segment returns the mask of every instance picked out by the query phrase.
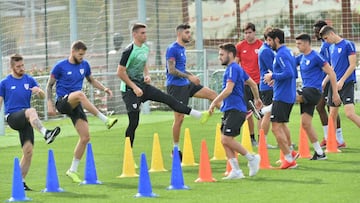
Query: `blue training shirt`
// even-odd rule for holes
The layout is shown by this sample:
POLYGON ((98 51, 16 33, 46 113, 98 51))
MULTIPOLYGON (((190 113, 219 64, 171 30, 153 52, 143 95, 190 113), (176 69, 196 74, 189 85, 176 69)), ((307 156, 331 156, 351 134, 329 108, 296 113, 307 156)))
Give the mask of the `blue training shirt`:
POLYGON ((297 74, 295 57, 294 56, 290 49, 289 49, 284 45, 277 50, 273 64, 273 70, 272 79, 275 79, 273 90, 274 91, 273 98, 274 101, 280 101, 291 104, 295 103, 296 97, 296 80, 297 74))
MULTIPOLYGON (((337 77, 337 81, 341 80, 340 79, 344 74, 348 68, 350 64, 348 58, 351 55, 356 54, 356 49, 354 43, 345 39, 344 39, 339 42, 340 43, 334 44, 333 44, 329 47, 330 53, 331 64, 333 67, 337 77)), ((356 78, 355 71, 353 71, 353 73, 346 79, 344 83, 346 83, 352 81, 356 82, 356 78)))
POLYGON ((232 81, 235 85, 230 95, 223 100, 223 103, 220 109, 223 112, 234 109, 238 110, 242 112, 247 112, 247 108, 244 97, 244 88, 245 82, 250 78, 240 65, 235 62, 232 62, 232 63, 228 65, 224 73, 223 80, 223 89, 225 88, 228 81, 232 81))
POLYGON ((259 87, 260 91, 272 90, 273 88, 268 85, 263 81, 264 75, 270 71, 273 71, 273 62, 275 55, 274 51, 271 48, 267 43, 263 43, 263 44, 260 48, 258 54, 258 61, 260 72, 260 83, 259 87))
POLYGON ((303 87, 310 87, 318 89, 318 90, 322 91, 323 69, 324 65, 328 63, 319 53, 314 50, 312 50, 309 54, 305 55, 306 54, 300 54, 300 55, 296 57, 297 61, 297 63, 300 67, 300 71, 302 80, 303 87))
POLYGON ((185 47, 182 46, 176 42, 173 42, 173 43, 169 45, 166 51, 166 86, 172 85, 179 86, 184 86, 190 84, 189 80, 187 78, 179 77, 173 75, 169 73, 167 60, 168 61, 170 59, 174 59, 175 61, 175 66, 178 71, 185 73, 186 71, 186 58, 185 47))
POLYGON ((5 110, 5 114, 8 114, 16 112, 20 110, 30 108, 31 106, 30 102, 32 93, 31 88, 39 86, 38 85, 38 84, 34 78, 29 75, 25 74, 24 74, 22 78, 15 78, 10 74, 0 82, 0 96, 3 97, 4 101, 5 110))
POLYGON ((72 92, 81 90, 83 86, 83 82, 84 78, 90 76, 91 72, 89 63, 85 60, 84 60, 79 64, 73 64, 68 61, 68 59, 64 59, 64 60, 59 61, 54 67, 51 72, 51 73, 57 81, 56 82, 56 97, 62 97, 71 93, 72 92))

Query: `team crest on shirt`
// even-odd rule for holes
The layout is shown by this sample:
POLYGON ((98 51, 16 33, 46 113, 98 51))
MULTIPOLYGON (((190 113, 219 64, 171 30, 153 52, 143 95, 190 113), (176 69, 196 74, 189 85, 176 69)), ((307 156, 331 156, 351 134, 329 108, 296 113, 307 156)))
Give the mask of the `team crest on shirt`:
POLYGON ((338 48, 338 53, 341 53, 342 52, 342 48, 338 48))
POLYGON ((306 60, 305 63, 307 65, 311 64, 310 63, 310 60, 306 60))
POLYGON ((259 51, 259 50, 260 49, 256 49, 254 50, 257 55, 259 51))
POLYGON ((81 75, 85 74, 84 73, 84 69, 83 68, 79 70, 81 75))
POLYGON ((133 103, 132 105, 134 109, 137 109, 137 105, 138 107, 137 103, 133 103))
POLYGON ((29 85, 30 84, 26 83, 25 82, 24 87, 27 91, 29 89, 29 85))

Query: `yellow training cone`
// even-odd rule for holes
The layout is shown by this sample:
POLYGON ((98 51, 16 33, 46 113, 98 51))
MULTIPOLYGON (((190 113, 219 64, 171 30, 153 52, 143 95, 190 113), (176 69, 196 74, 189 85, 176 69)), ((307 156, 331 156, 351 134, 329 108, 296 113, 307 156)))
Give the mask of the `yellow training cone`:
POLYGON ((185 128, 185 133, 183 149, 183 154, 182 161, 181 165, 184 166, 195 166, 199 165, 194 161, 194 155, 192 145, 189 128, 185 128))
POLYGON ((140 176, 135 172, 135 164, 133 156, 132 147, 131 149, 130 138, 128 137, 126 137, 125 142, 124 152, 123 165, 123 170, 121 175, 116 177, 119 177, 117 178, 130 177, 136 177, 140 176))
POLYGON ((161 150, 158 133, 154 133, 153 141, 152 156, 151 167, 149 171, 150 172, 156 172, 167 171, 164 167, 162 153, 161 154, 161 150))
POLYGON ((215 143, 214 146, 214 155, 212 159, 210 160, 227 160, 227 158, 225 152, 225 151, 221 142, 221 133, 220 126, 219 122, 216 127, 215 143))
POLYGON ((251 142, 250 133, 249 129, 248 122, 246 119, 244 123, 243 122, 242 131, 242 140, 241 142, 242 146, 250 152, 251 152, 252 154, 253 150, 251 142))

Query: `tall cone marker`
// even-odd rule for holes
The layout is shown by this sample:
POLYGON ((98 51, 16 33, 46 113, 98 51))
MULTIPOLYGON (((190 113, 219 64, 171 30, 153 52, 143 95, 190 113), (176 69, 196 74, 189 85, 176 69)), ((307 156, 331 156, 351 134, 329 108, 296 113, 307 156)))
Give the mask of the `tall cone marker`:
POLYGON ((272 168, 272 167, 269 160, 267 147, 266 140, 265 136, 264 131, 263 129, 260 129, 259 134, 259 142, 258 153, 260 156, 261 157, 260 162, 260 169, 268 169, 272 168))
POLYGON ((300 158, 310 158, 311 156, 308 141, 308 137, 305 130, 301 124, 300 126, 300 130, 299 141, 298 152, 300 156, 300 158))
POLYGON ((161 154, 161 150, 158 133, 154 133, 153 142, 152 154, 151 169, 150 168, 149 172, 156 172, 167 171, 164 167, 162 153, 161 154))
POLYGON ((126 136, 125 141, 124 153, 122 174, 120 176, 116 176, 119 178, 130 177, 136 177, 140 176, 135 172, 135 164, 134 160, 131 146, 129 137, 127 137, 126 136))
POLYGON ((197 182, 215 182, 216 180, 216 179, 212 177, 212 173, 208 153, 206 142, 205 140, 202 140, 201 147, 200 158, 199 173, 199 177, 194 181, 197 182))
POLYGON ((242 139, 241 143, 244 148, 251 153, 253 152, 252 144, 251 143, 249 127, 248 122, 246 119, 242 127, 242 139))
POLYGON ((285 160, 284 155, 281 149, 278 151, 280 152, 279 156, 279 160, 276 161, 276 165, 277 164, 281 165, 284 160, 285 160))
POLYGON ((172 190, 180 190, 189 189, 189 187, 185 185, 184 184, 184 180, 179 156, 178 147, 174 147, 173 154, 172 167, 171 180, 170 187, 169 185, 167 189, 172 190))
POLYGON ((86 162, 84 174, 84 181, 80 184, 102 184, 102 182, 97 179, 97 174, 94 159, 91 142, 87 144, 87 149, 86 162))
POLYGON ((212 159, 210 160, 227 160, 224 148, 221 142, 221 125, 218 123, 216 127, 215 143, 214 146, 214 155, 212 159))
POLYGON ((22 180, 21 169, 19 164, 19 160, 20 159, 16 158, 14 160, 14 170, 13 174, 12 191, 12 197, 7 200, 8 202, 25 201, 30 201, 31 199, 27 197, 26 197, 24 188, 22 180))
POLYGON ((229 174, 232 169, 231 165, 229 161, 230 160, 227 160, 226 169, 223 175, 226 176, 229 174))
POLYGON ((148 170, 146 159, 146 157, 144 153, 142 153, 140 159, 141 159, 140 166, 140 173, 138 185, 138 193, 134 196, 137 197, 154 197, 158 196, 158 195, 152 192, 152 188, 148 170))
POLYGON ((337 148, 337 143, 335 131, 335 125, 334 121, 330 115, 328 118, 328 136, 326 144, 326 148, 325 152, 330 153, 337 153, 342 151, 337 148))
POLYGON ((190 132, 189 128, 185 128, 184 144, 183 147, 183 154, 182 161, 181 165, 184 166, 195 166, 199 164, 195 163, 193 149, 191 139, 190 132))
POLYGON ((49 149, 48 152, 48 158, 47 175, 46 184, 46 188, 41 191, 44 192, 62 192, 64 191, 61 187, 60 189, 58 178, 55 161, 53 153, 53 150, 49 149))

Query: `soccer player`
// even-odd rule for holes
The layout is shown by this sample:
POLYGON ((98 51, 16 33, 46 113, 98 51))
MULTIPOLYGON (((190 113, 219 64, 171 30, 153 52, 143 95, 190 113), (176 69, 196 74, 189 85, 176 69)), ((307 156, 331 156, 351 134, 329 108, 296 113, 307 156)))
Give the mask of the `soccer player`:
MULTIPOLYGON (((264 32, 264 40, 265 40, 263 44, 260 48, 258 54, 258 62, 260 70, 260 78, 259 91, 261 99, 263 103, 264 107, 270 107, 271 109, 273 97, 273 87, 264 82, 264 75, 269 72, 273 72, 273 67, 272 67, 275 54, 267 42, 268 35, 267 37, 267 35, 272 29, 271 27, 267 27, 264 32)), ((263 117, 260 120, 260 129, 264 130, 265 137, 267 137, 270 127, 270 119, 271 111, 264 113, 263 117)), ((269 144, 267 144, 267 148, 271 149, 276 147, 269 144)))
MULTIPOLYGON (((323 160, 327 158, 319 143, 316 132, 312 125, 312 119, 314 111, 316 104, 318 104, 321 97, 323 73, 324 71, 328 76, 332 89, 337 89, 336 76, 334 71, 327 61, 317 52, 311 49, 311 36, 307 34, 301 34, 296 37, 296 45, 299 50, 302 54, 297 57, 297 64, 300 65, 300 70, 302 81, 302 88, 297 91, 297 100, 300 104, 301 118, 301 123, 311 142, 315 151, 313 156, 310 160, 323 160)), ((336 91, 332 96, 332 101, 337 105, 341 104, 340 96, 336 91)))
POLYGON ((145 43, 147 38, 146 33, 146 25, 141 23, 135 23, 132 28, 132 35, 134 40, 123 52, 118 66, 117 73, 118 76, 122 81, 121 85, 122 97, 126 105, 129 121, 129 123, 124 136, 130 137, 131 145, 132 147, 135 137, 135 131, 138 126, 140 110, 140 104, 148 100, 156 101, 167 104, 171 108, 178 113, 190 115, 196 118, 201 118, 202 113, 196 110, 192 109, 181 103, 172 96, 165 93, 150 84, 151 80, 147 63, 149 48, 145 43))
MULTIPOLYGON (((336 123, 336 119, 338 115, 339 106, 332 100, 332 96, 334 91, 338 91, 341 99, 344 106, 344 111, 347 118, 349 119, 359 127, 360 127, 360 117, 355 113, 354 98, 354 84, 356 81, 356 77, 355 72, 357 60, 356 59, 356 51, 355 44, 351 41, 344 39, 337 34, 332 26, 324 26, 320 31, 320 37, 328 43, 333 44, 329 47, 330 53, 331 65, 332 65, 336 74, 337 80, 337 89, 329 88, 328 103, 330 107, 330 115, 334 122, 334 127, 336 123)), ((330 79, 326 76, 324 80, 326 81, 330 79)))
POLYGON ((246 104, 247 103, 244 97, 244 84, 248 85, 254 96, 255 105, 258 109, 263 105, 259 97, 258 89, 257 85, 238 64, 235 60, 236 53, 236 49, 234 45, 230 43, 226 43, 219 46, 219 58, 222 65, 226 66, 226 68, 223 79, 223 88, 221 93, 214 99, 209 108, 209 113, 212 114, 217 104, 221 102, 223 103, 220 110, 224 113, 221 126, 221 141, 227 157, 232 169, 229 174, 222 179, 240 179, 245 177, 238 164, 237 153, 239 153, 248 159, 249 176, 253 176, 256 175, 259 169, 260 160, 260 156, 249 153, 240 143, 235 140, 235 137, 240 134, 240 129, 246 118, 247 111, 246 104))
MULTIPOLYGON (((184 104, 187 105, 189 101, 190 97, 203 98, 207 99, 211 101, 217 96, 216 92, 208 88, 201 85, 199 77, 193 74, 186 69, 186 51, 185 46, 190 42, 191 38, 191 34, 190 25, 186 24, 181 24, 176 27, 177 38, 175 42, 171 43, 168 47, 166 51, 166 79, 167 93, 173 96, 184 104)), ((180 135, 181 128, 184 118, 184 113, 174 112, 173 133, 173 144, 178 147, 180 135)), ((179 150, 180 157, 182 157, 181 151, 179 150)), ((206 122, 206 116, 205 119, 202 123, 206 122)), ((220 107, 220 104, 217 105, 220 107)))
MULTIPOLYGON (((256 29, 254 24, 249 22, 245 24, 244 33, 245 39, 236 44, 236 60, 249 76, 259 85, 260 81, 260 73, 258 61, 258 52, 263 43, 261 40, 256 38, 256 29)), ((251 138, 252 145, 257 147, 257 142, 255 136, 253 116, 249 116, 247 120, 248 120, 249 129, 251 138)), ((253 101, 254 97, 251 90, 249 86, 245 85, 245 97, 246 101, 253 101)), ((247 108, 248 110, 252 109, 251 105, 247 102, 247 108)), ((252 111, 256 112, 256 108, 252 111)), ((258 122, 258 126, 260 126, 260 122, 258 122)), ((259 116, 257 119, 261 119, 259 116)), ((253 115, 257 115, 256 113, 253 115)))
MULTIPOLYGON (((320 144, 321 147, 326 147, 326 143, 328 132, 328 115, 325 109, 328 92, 329 87, 329 83, 326 83, 324 89, 322 96, 319 102, 316 107, 317 112, 318 111, 323 128, 324 134, 324 138, 320 144)), ((313 28, 314 32, 317 39, 317 40, 321 40, 320 53, 325 59, 326 60, 330 63, 330 55, 329 48, 331 44, 328 43, 323 40, 320 36, 319 32, 323 26, 327 25, 326 21, 320 20, 313 25, 313 28)), ((338 148, 342 148, 346 147, 346 144, 343 137, 342 132, 340 117, 338 114, 337 119, 337 124, 336 135, 338 144, 338 148)), ((329 107, 327 106, 327 110, 329 110, 329 107)), ((323 76, 326 77, 325 73, 323 76)))
POLYGON ((290 132, 286 124, 289 120, 290 114, 294 103, 296 99, 296 78, 297 74, 296 69, 296 61, 290 49, 286 47, 284 39, 284 32, 277 28, 275 28, 268 33, 268 41, 271 48, 276 51, 273 67, 273 72, 270 72, 264 75, 264 81, 273 86, 273 105, 271 111, 271 115, 272 131, 275 136, 279 146, 283 153, 285 160, 280 167, 281 169, 296 168, 297 166, 296 159, 300 155, 292 149, 291 144, 290 136, 288 132, 290 132))
POLYGON ((56 83, 56 101, 55 105, 57 110, 62 114, 66 114, 70 117, 75 128, 79 135, 79 139, 75 148, 72 164, 65 174, 77 183, 82 182, 77 173, 78 166, 86 148, 87 143, 90 141, 90 136, 89 127, 86 114, 85 115, 84 108, 104 122, 105 126, 109 129, 117 122, 117 118, 109 118, 100 112, 89 100, 82 90, 84 77, 94 87, 106 93, 112 98, 112 91, 97 80, 92 76, 89 63, 84 58, 87 48, 84 42, 80 40, 78 40, 72 43, 70 56, 67 58, 57 62, 51 71, 47 86, 47 103, 49 115, 54 115, 56 114, 52 98, 53 97, 52 90, 55 83, 56 83))
POLYGON ((0 109, 3 102, 5 107, 5 118, 9 126, 13 129, 18 131, 23 153, 20 164, 22 175, 24 190, 31 190, 31 188, 26 185, 25 178, 28 173, 31 163, 33 153, 34 141, 34 134, 33 127, 43 135, 46 142, 48 144, 52 143, 56 137, 60 132, 60 128, 56 127, 52 130, 47 130, 42 124, 38 116, 36 109, 31 107, 30 103, 32 95, 36 95, 39 99, 44 99, 45 95, 44 91, 39 86, 36 80, 31 76, 25 73, 25 68, 23 58, 20 54, 15 54, 10 57, 10 65, 11 73, 0 82, 0 109))

